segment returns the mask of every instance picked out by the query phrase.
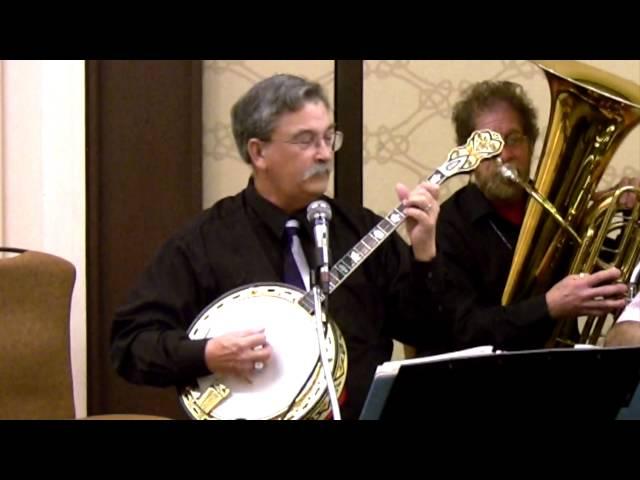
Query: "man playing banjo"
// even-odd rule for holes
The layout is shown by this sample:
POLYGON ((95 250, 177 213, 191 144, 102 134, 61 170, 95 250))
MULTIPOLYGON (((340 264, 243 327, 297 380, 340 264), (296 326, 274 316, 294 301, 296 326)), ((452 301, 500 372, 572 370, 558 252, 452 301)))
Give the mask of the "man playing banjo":
MULTIPOLYGON (((287 243, 284 226, 298 226, 297 237, 305 254, 295 260, 305 284, 298 287, 302 291, 309 289, 309 279, 303 263, 312 263, 314 245, 313 232, 306 215, 307 205, 321 198, 331 206, 332 217, 329 226, 332 260, 342 257, 382 219, 367 208, 351 208, 325 195, 333 165, 334 152, 340 148, 343 138, 333 122, 328 100, 320 85, 292 75, 275 75, 256 84, 231 108, 233 135, 242 158, 253 168, 247 187, 236 195, 221 200, 203 212, 162 246, 115 316, 112 331, 112 361, 119 375, 133 383, 160 386, 181 386, 212 374, 234 375, 252 385, 268 372, 278 351, 270 339, 270 326, 261 323, 268 313, 259 309, 248 313, 249 323, 238 318, 237 328, 226 328, 226 332, 201 338, 189 334, 189 326, 208 305, 230 291, 255 284, 284 282, 287 243)), ((357 419, 377 366, 391 358, 393 338, 411 344, 433 341, 435 353, 443 327, 437 324, 442 273, 436 253, 435 226, 439 210, 437 186, 425 181, 412 190, 399 183, 395 189, 404 209, 410 247, 394 232, 330 295, 329 316, 343 334, 348 358, 346 384, 341 396, 342 418, 357 419)), ((282 363, 297 363, 297 358, 281 358, 282 363)))

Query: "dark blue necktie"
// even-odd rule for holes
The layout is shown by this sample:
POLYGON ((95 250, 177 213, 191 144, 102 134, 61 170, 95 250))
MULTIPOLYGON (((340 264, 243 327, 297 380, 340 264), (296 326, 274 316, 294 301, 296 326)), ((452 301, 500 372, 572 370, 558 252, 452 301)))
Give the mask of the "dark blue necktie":
POLYGON ((302 275, 308 275, 308 266, 301 245, 298 235, 299 223, 296 219, 289 219, 285 226, 285 241, 284 262, 283 281, 288 284, 295 286, 303 290, 306 290, 302 275))

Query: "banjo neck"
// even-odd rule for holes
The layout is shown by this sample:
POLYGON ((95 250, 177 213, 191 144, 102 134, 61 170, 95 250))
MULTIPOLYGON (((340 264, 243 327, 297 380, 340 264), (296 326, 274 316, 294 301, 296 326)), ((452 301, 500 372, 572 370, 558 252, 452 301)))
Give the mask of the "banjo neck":
MULTIPOLYGON (((439 186, 448 179, 458 174, 471 172, 479 165, 481 161, 499 154, 502 150, 504 143, 500 135, 490 130, 480 130, 472 133, 465 145, 457 147, 451 150, 446 161, 425 180, 439 186)), ((352 248, 334 264, 330 271, 329 295, 388 238, 405 220, 404 205, 401 203, 393 209, 352 248)), ((298 302, 309 314, 313 314, 315 309, 314 302, 314 292, 310 289, 298 302)), ((321 302, 325 300, 325 295, 320 291, 321 302)))

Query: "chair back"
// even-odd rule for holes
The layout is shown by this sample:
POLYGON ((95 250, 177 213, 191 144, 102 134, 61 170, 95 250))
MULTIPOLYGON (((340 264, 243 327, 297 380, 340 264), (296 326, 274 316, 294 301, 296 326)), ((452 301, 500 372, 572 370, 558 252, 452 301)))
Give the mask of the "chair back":
MULTIPOLYGON (((74 265, 65 259, 46 253, 34 251, 24 251, 18 255, 0 259, 0 419, 71 419, 75 417, 70 349, 70 308, 76 273, 74 265)), ((17 251, 3 247, 0 251, 17 251)))

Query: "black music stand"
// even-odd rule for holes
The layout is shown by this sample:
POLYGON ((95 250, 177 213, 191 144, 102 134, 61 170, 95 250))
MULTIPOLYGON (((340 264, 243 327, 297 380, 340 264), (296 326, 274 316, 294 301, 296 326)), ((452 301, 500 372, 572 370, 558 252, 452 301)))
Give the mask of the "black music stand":
POLYGON ((615 348, 560 349, 491 353, 459 358, 413 360, 409 362, 389 362, 378 368, 360 419, 418 419, 438 422, 468 420, 501 420, 510 419, 556 421, 614 420, 622 408, 627 407, 640 381, 640 346, 615 348))

